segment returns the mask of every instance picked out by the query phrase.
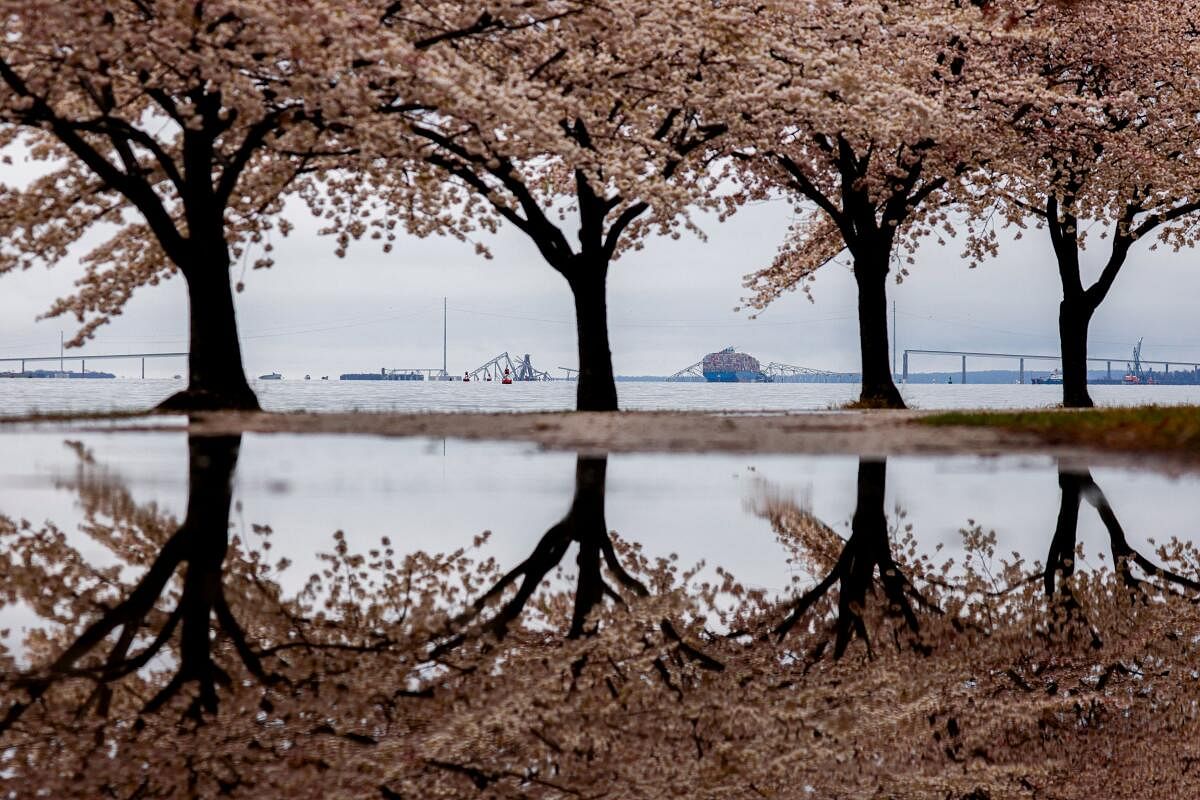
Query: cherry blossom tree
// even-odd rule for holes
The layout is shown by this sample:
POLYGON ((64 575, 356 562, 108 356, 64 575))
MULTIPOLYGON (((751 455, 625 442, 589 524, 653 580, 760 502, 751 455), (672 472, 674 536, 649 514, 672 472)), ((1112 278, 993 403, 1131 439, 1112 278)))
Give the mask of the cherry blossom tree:
POLYGON ((42 174, 27 185, 7 187, 0 196, 1 270, 62 261, 71 245, 93 232, 108 237, 84 256, 87 271, 76 294, 55 303, 49 315, 72 314, 85 323, 74 343, 79 343, 117 313, 137 289, 181 273, 187 284, 190 313, 189 388, 163 403, 170 408, 258 408, 256 397, 246 381, 237 334, 230 271, 238 262, 269 265, 272 233, 286 234, 290 225, 283 216, 284 198, 322 152, 323 136, 341 124, 342 110, 352 105, 352 82, 335 79, 351 60, 343 50, 364 18, 339 5, 242 2, 142 2, 10 2, 3 7, 4 43, 0 48, 0 115, 9 149, 43 164, 42 174))
POLYGON ((974 41, 997 24, 976 5, 942 0, 900 3, 851 0, 811 0, 800 5, 770 2, 761 6, 755 52, 761 94, 734 137, 746 143, 744 175, 758 197, 782 193, 796 200, 798 218, 773 265, 748 276, 745 285, 754 292, 748 303, 760 310, 786 291, 805 286, 816 270, 848 251, 857 287, 863 383, 859 403, 864 406, 904 407, 890 371, 887 329, 886 282, 894 267, 900 280, 920 239, 948 220, 945 208, 966 176, 986 150, 973 115, 980 87, 988 82, 987 62, 977 63, 970 54, 974 41))
POLYGON ((577 409, 594 412, 618 409, 608 333, 606 287, 610 264, 654 233, 675 236, 691 223, 691 210, 718 208, 720 170, 712 167, 716 142, 728 126, 708 113, 703 98, 729 86, 731 41, 738 35, 739 12, 708 2, 690 0, 672 5, 552 2, 524 29, 511 22, 502 33, 441 42, 422 51, 411 68, 418 78, 413 92, 396 95, 389 63, 361 73, 381 98, 381 114, 391 135, 375 131, 363 150, 369 165, 351 168, 330 193, 339 198, 335 226, 345 240, 370 231, 390 241, 397 218, 418 234, 447 232, 466 238, 508 223, 529 237, 549 266, 566 280, 574 297, 579 361, 577 409), (364 198, 376 197, 381 206, 369 213, 364 198))
MULTIPOLYGON (((1059 318, 1065 407, 1093 406, 1087 387, 1087 341, 1090 322, 1140 241, 1153 237, 1176 250, 1195 245, 1200 198, 1198 181, 1200 137, 1194 117, 1198 94, 1190 69, 1196 58, 1195 27, 1200 17, 1200 7, 1191 2, 1176 4, 1167 15, 1154 3, 1095 0, 1025 10, 1020 23, 1031 35, 998 39, 993 54, 998 70, 1008 70, 995 101, 979 118, 993 140, 1004 143, 990 163, 988 183, 1014 227, 1025 228, 1030 220, 1047 231, 1063 289, 1059 318), (1084 248, 1100 239, 1100 274, 1088 284, 1084 248)), ((986 228, 981 234, 993 252, 995 229, 986 228)))

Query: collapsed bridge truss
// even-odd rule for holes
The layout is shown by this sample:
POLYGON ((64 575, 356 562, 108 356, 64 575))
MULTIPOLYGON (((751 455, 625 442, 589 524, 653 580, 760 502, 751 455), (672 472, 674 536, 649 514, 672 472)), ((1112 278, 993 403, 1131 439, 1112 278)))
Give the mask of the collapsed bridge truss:
POLYGON ((539 370, 532 366, 530 354, 525 354, 523 358, 513 359, 507 351, 495 357, 468 374, 472 381, 493 380, 498 381, 503 379, 506 369, 513 381, 527 382, 532 381, 549 381, 555 379, 547 372, 539 370))

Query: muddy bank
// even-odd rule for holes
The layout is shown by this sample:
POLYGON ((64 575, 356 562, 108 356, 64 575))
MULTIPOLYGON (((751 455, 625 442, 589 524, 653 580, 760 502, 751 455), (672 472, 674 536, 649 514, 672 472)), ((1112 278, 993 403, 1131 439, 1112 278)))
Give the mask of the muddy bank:
MULTIPOLYGON (((933 428, 915 423, 924 412, 875 412, 780 414, 717 414, 680 412, 480 414, 396 414, 223 413, 194 415, 191 425, 192 432, 211 434, 235 432, 445 437, 472 440, 526 441, 549 449, 616 452, 646 451, 677 452, 851 453, 869 455, 932 453, 996 454, 1047 451, 1037 436, 980 428, 933 428)), ((183 418, 154 417, 108 423, 121 429, 154 428, 182 424, 183 418)))
MULTIPOLYGON (((717 414, 696 412, 550 413, 343 413, 208 413, 191 416, 190 432, 213 435, 241 432, 262 433, 405 436, 527 442, 548 449, 593 452, 717 452, 888 455, 983 455, 1037 454, 1132 465, 1167 471, 1195 469, 1198 461, 1184 454, 1155 451, 1119 452, 1078 442, 1050 441, 1039 433, 988 426, 922 425, 935 411, 839 411, 789 414, 717 414)), ((99 415, 82 418, 51 416, 4 421, 0 430, 27 427, 126 431, 177 430, 189 425, 187 417, 166 415, 99 415)))

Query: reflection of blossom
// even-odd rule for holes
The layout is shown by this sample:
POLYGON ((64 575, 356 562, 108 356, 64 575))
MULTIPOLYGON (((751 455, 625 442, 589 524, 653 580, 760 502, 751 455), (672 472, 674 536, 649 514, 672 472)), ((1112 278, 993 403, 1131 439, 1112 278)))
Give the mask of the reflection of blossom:
MULTIPOLYGON (((1100 796, 1115 778, 1095 763, 1119 766, 1122 780, 1187 783, 1187 774, 1144 759, 1144 752, 1189 753, 1200 732, 1189 675, 1200 668, 1193 598, 1103 568, 1064 577, 1102 645, 1074 634, 1022 560, 996 560, 996 536, 975 525, 963 533, 969 560, 937 568, 919 551, 904 521, 884 515, 881 462, 865 462, 850 539, 845 542, 801 505, 766 490, 755 504, 793 557, 838 576, 840 584, 809 610, 812 621, 773 637, 786 605, 744 589, 726 572, 712 585, 671 557, 655 560, 603 527, 603 459, 581 458, 571 507, 526 560, 509 571, 469 550, 444 554, 400 553, 389 539, 358 547, 352 534, 335 533, 317 571, 292 598, 285 596, 266 548, 248 549, 222 520, 233 465, 228 440, 194 438, 188 514, 182 524, 150 505, 139 506, 103 467, 86 463, 72 485, 85 509, 84 532, 111 552, 121 568, 93 568, 63 531, 0 520, 0 598, 38 602, 46 623, 25 640, 35 670, 21 674, 8 653, 1 659, 0 702, 27 701, 30 684, 86 630, 130 598, 193 524, 195 550, 140 622, 124 656, 137 657, 168 631, 158 657, 118 677, 104 672, 122 638, 115 630, 0 733, 5 755, 0 791, 13 797, 202 796, 318 798, 330 795, 429 798, 607 796, 721 798, 784 797, 807 785, 815 796, 874 796, 882 785, 895 797, 1019 797, 1041 789, 1069 799, 1100 796), (211 660, 229 679, 214 682, 217 704, 195 706, 204 689, 190 682, 152 711, 146 703, 173 682, 189 657, 183 629, 169 624, 197 579, 222 598, 242 637, 215 610, 203 623, 211 660), (942 614, 920 605, 919 648, 910 647, 900 600, 913 584, 942 614), (839 660, 820 654, 839 615, 870 635, 848 644, 839 660), (612 591, 606 600, 580 608, 596 573, 612 591), (519 608, 510 605, 526 578, 531 589, 519 608), (490 624, 511 607, 502 632, 490 624), (736 607, 719 612, 718 594, 736 607), (445 647, 447 631, 465 634, 445 647)), ((1163 568, 1194 575, 1195 550, 1178 545, 1160 552, 1163 568)), ((281 534, 254 526, 268 542, 281 534)))

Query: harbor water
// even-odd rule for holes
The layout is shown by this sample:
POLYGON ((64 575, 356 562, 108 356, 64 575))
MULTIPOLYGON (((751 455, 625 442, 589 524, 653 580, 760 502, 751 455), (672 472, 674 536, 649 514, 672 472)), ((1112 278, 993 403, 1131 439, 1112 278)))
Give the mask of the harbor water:
MULTIPOLYGON (((306 380, 252 381, 264 408, 273 411, 345 412, 522 412, 570 410, 574 407, 576 384, 564 381, 501 384, 497 382, 312 381, 306 380)), ((795 412, 833 410, 857 398, 859 390, 857 384, 819 383, 731 383, 619 382, 618 391, 621 407, 626 410, 656 410, 756 412, 795 412)), ((11 416, 39 413, 82 413, 147 409, 184 386, 184 381, 167 379, 79 381, 48 379, 0 379, 0 415, 11 416)), ((1045 408, 1061 402, 1061 387, 1011 384, 914 384, 900 387, 908 406, 919 409, 1004 408, 1045 408)), ((1095 385, 1089 390, 1100 406, 1200 404, 1200 385, 1095 385)))

